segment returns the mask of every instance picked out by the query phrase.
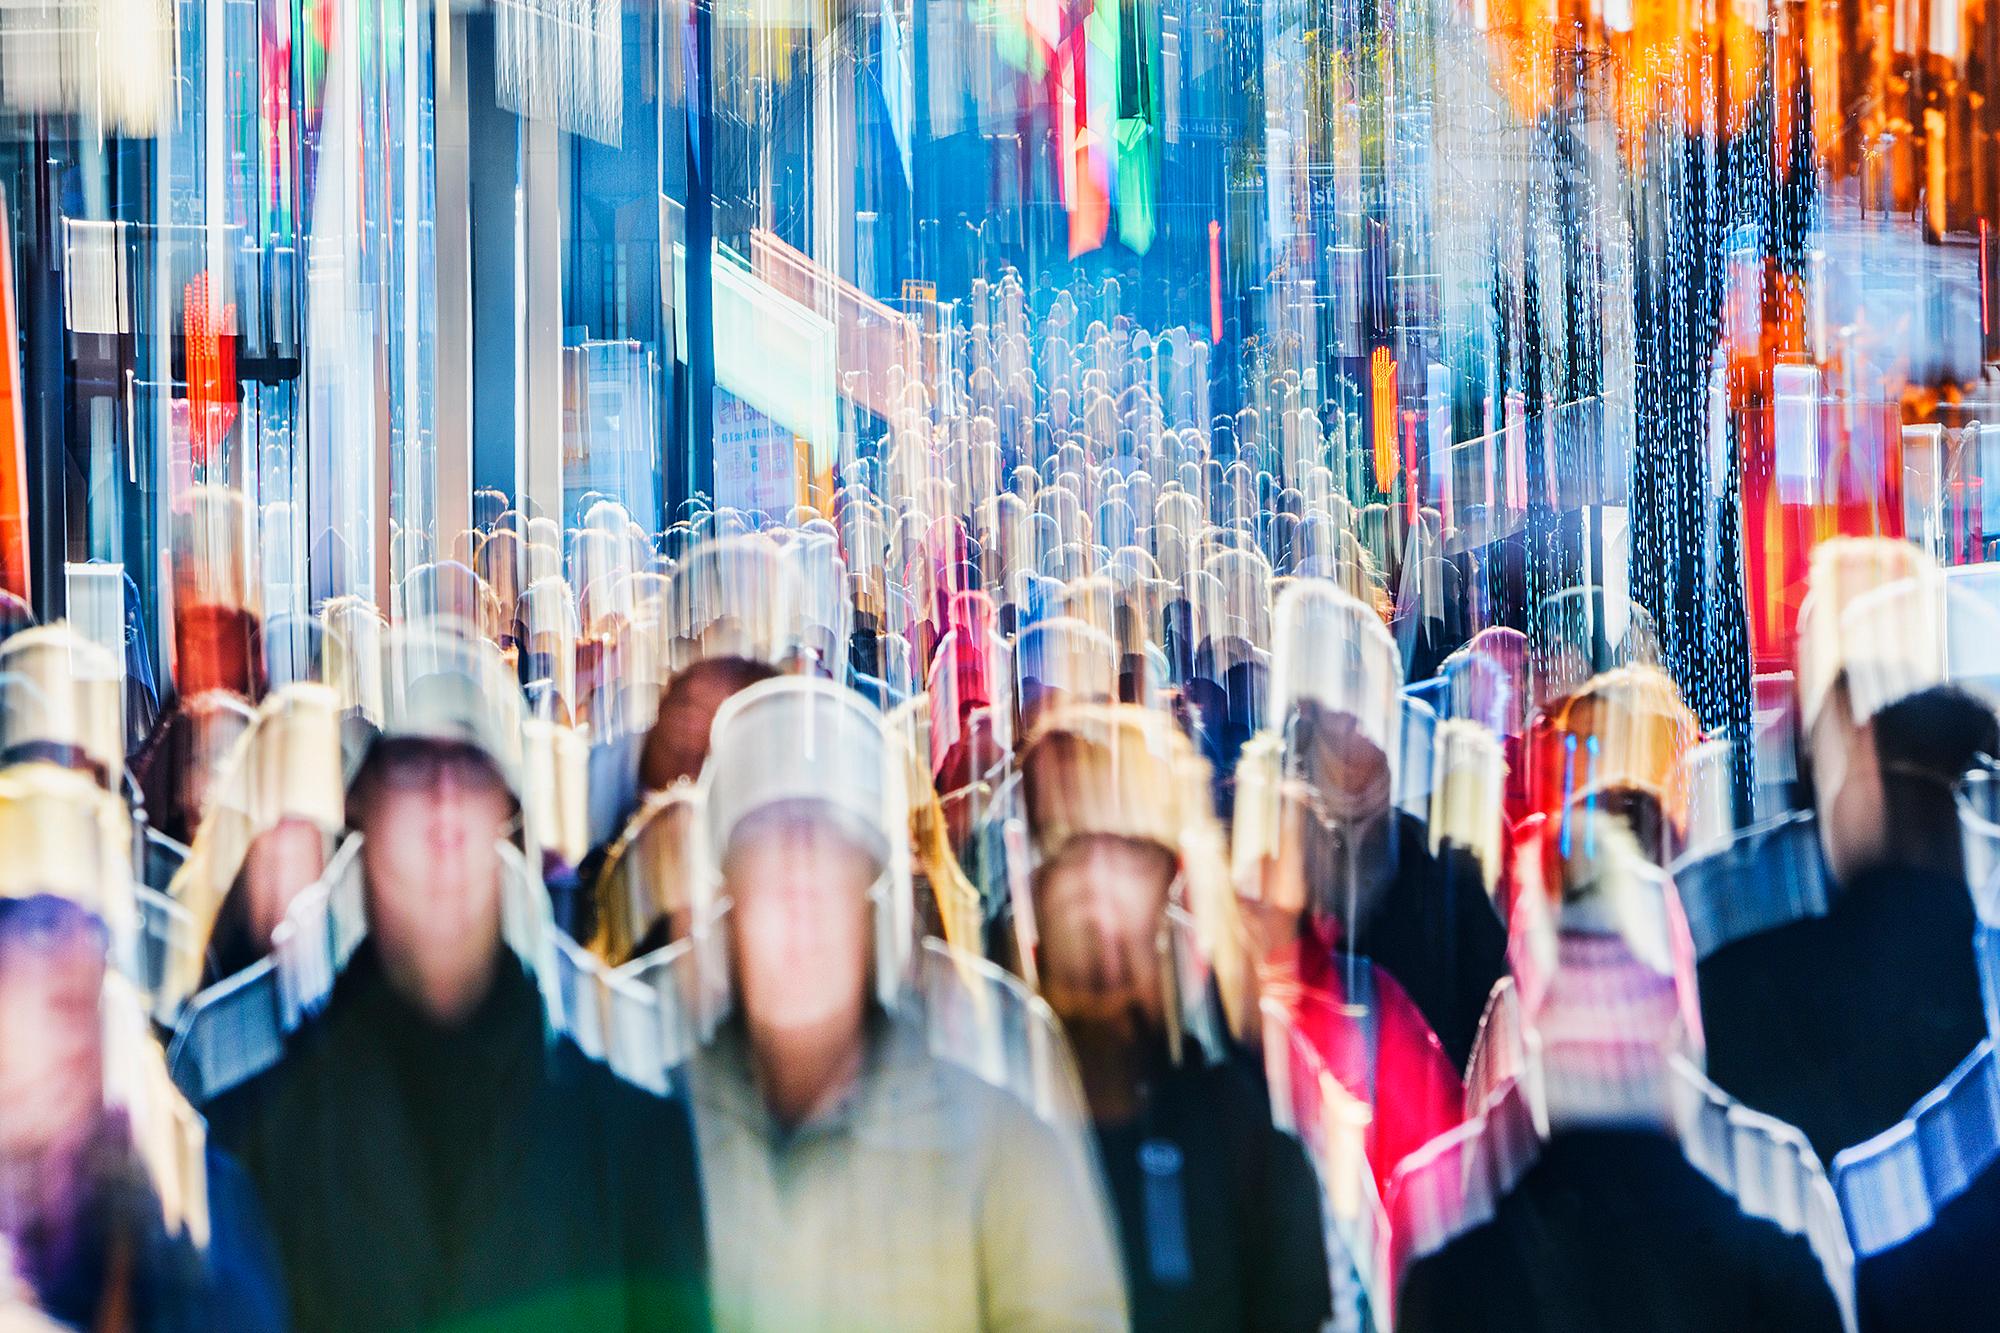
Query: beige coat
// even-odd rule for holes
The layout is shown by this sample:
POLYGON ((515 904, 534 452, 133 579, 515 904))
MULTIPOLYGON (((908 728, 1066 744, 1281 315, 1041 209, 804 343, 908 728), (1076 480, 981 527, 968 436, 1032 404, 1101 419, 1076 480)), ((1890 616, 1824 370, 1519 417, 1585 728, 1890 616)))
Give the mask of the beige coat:
POLYGON ((928 1051, 918 1022, 902 1017, 887 1022, 855 1091, 828 1115, 786 1135, 772 1122, 754 1085, 740 1031, 729 1025, 693 1063, 692 1082, 711 1245, 716 1329, 721 1333, 945 1333, 1124 1330, 1128 1325, 1119 1254, 1084 1125, 1060 1133, 1016 1098, 928 1051))

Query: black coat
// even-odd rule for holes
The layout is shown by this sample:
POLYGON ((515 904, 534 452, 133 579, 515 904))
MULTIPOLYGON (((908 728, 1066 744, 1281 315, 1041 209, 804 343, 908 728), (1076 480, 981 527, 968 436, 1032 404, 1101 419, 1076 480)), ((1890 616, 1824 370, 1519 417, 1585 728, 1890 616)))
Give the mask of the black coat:
POLYGON ((1963 1193, 1941 1208, 1929 1227, 1894 1248, 1861 1260, 1856 1273, 1860 1333, 1988 1333, 2000 1324, 2000 1298, 1996 1298, 1993 1282, 1995 1259, 2000 1256, 2000 1170, 1990 1165, 1963 1193))
POLYGON ((546 1036, 540 994, 510 952, 503 955, 493 988, 471 1019, 453 1033, 433 1028, 391 990, 372 946, 364 942, 339 979, 326 1008, 293 1036, 281 1063, 207 1107, 212 1132, 246 1167, 268 1212, 286 1273, 293 1321, 303 1333, 450 1329, 491 1331, 703 1329, 709 1324, 704 1223, 691 1131, 684 1107, 625 1084, 566 1041, 546 1036))
POLYGON ((1476 859, 1451 847, 1440 857, 1431 856, 1424 824, 1399 812, 1396 877, 1386 896, 1357 933, 1353 947, 1401 984, 1436 1035, 1455 1068, 1464 1072, 1491 989, 1507 969, 1507 931, 1486 890, 1476 859))
POLYGON ((1823 1160, 1900 1122, 1912 1105, 1938 1085, 1987 1034, 1973 948, 1975 918, 1968 889, 1959 878, 1887 869, 1864 877, 1835 898, 1827 917, 1803 920, 1733 942, 1701 961, 1697 974, 1710 1078, 1743 1103, 1799 1127, 1823 1160))
POLYGON ((1157 1082, 1141 1122, 1098 1130, 1098 1139, 1118 1221, 1133 1328, 1141 1332, 1299 1333, 1320 1328, 1331 1315, 1330 1281, 1316 1178, 1298 1142, 1274 1128, 1262 1087, 1240 1063, 1174 1067, 1157 1082))
POLYGON ((1735 1202, 1686 1161, 1678 1144, 1662 1135, 1640 1131, 1575 1131, 1556 1135, 1488 1221, 1410 1266, 1401 1283, 1396 1326, 1400 1333, 1837 1333, 1842 1326, 1834 1295, 1807 1241, 1741 1212, 1735 1202))

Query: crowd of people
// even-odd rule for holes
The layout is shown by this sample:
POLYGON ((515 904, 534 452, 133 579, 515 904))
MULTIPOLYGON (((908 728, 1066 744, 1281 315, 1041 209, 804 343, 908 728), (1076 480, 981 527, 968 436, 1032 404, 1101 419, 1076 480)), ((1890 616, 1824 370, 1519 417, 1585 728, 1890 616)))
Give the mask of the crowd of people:
POLYGON ((103 636, 7 608, 0 674, 0 1327, 156 1330, 1414 1330, 1935 1330, 1991 1327, 1981 1261, 2000 1239, 2000 989, 1999 570, 1936 567, 1914 544, 1833 536, 1814 552, 1788 696, 1748 735, 1705 734, 1636 607, 1609 587, 1560 589, 1526 611, 1504 525, 1383 486, 1316 406, 1314 370, 1281 338, 1228 372, 1240 410, 1217 416, 1206 344, 1121 315, 1115 287, 1029 295, 1012 276, 975 292, 974 317, 933 382, 889 368, 892 416, 787 514, 687 504, 656 534, 609 496, 585 497, 573 525, 477 492, 473 529, 429 548, 411 535, 389 605, 340 596, 301 618, 260 614, 260 511, 237 489, 203 482, 175 504, 172 688, 158 704, 103 636))

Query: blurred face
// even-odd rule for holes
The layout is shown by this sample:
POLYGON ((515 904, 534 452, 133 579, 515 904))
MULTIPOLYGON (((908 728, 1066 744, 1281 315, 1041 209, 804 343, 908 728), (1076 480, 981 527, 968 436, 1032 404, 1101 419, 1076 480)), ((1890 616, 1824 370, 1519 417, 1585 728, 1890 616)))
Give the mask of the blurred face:
POLYGON ((1846 882, 1883 859, 1890 840, 1887 825, 1887 802, 1872 727, 1854 723, 1844 684, 1831 690, 1808 738, 1818 827, 1828 869, 1836 882, 1846 882))
POLYGON ((367 883, 370 933, 394 979, 441 1022, 462 1017, 481 996, 499 947, 501 866, 498 844, 511 833, 513 804, 499 774, 482 754, 468 747, 388 740, 385 753, 371 759, 370 785, 360 820, 367 883))
POLYGON ((1391 803, 1392 777, 1386 753, 1356 730, 1352 719, 1343 715, 1317 730, 1303 757, 1311 777, 1287 779, 1283 787, 1278 856, 1266 869, 1263 901, 1274 914, 1294 916, 1309 910, 1351 920, 1366 914, 1393 871, 1391 803))
POLYGON ((1392 776, 1387 753, 1361 732, 1352 717, 1340 713, 1318 733, 1310 755, 1312 805, 1324 822, 1358 824, 1378 819, 1388 812, 1392 797, 1392 776))
POLYGON ((691 682, 687 687, 673 692, 663 701, 655 726, 663 737, 655 753, 648 755, 648 771, 643 775, 646 787, 653 790, 663 790, 682 778, 691 778, 699 773, 706 757, 710 730, 715 714, 728 693, 720 684, 691 682))
POLYGON ((107 943, 101 924, 80 910, 53 899, 35 899, 13 908, 5 929, 0 929, 0 1157, 33 1154, 80 1140, 95 1123, 103 1105, 101 998, 107 943))
POLYGON ((306 820, 287 819, 256 837, 246 853, 243 876, 249 927, 256 942, 265 946, 298 894, 317 880, 325 868, 325 838, 318 827, 306 820))
POLYGON ((1306 822, 1309 818, 1304 797, 1289 790, 1293 784, 1286 784, 1286 794, 1281 797, 1279 832, 1275 852, 1262 861, 1257 919, 1268 922, 1266 948, 1287 942, 1296 934, 1296 920, 1307 905, 1307 879, 1304 860, 1306 822))
POLYGON ((1571 819, 1580 812, 1586 811, 1619 819, 1632 834, 1642 855, 1656 865, 1667 866, 1675 852, 1673 832, 1656 797, 1644 790, 1624 786, 1593 792, 1572 800, 1565 816, 1571 819))
POLYGON ((752 817, 738 830, 724 865, 724 889, 734 903, 727 918, 732 967, 741 1005, 753 1036, 835 1032, 858 1037, 870 986, 872 905, 868 893, 879 872, 875 859, 810 810, 782 809, 752 817))
POLYGON ((1037 976, 1044 996, 1065 1022, 1133 1018, 1156 1023, 1164 1013, 1164 985, 1159 944, 1163 915, 1177 864, 1172 854, 1159 846, 1116 837, 1092 836, 1072 840, 1036 877, 1037 976))

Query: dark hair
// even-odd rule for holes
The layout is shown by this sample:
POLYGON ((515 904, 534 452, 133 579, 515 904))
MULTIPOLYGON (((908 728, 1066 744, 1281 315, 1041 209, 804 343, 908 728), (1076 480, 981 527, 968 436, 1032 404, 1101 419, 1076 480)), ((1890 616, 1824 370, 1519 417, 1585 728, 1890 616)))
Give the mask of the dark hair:
POLYGON ((644 741, 638 770, 642 789, 662 791, 679 779, 697 777, 710 747, 708 731, 717 708, 729 697, 760 682, 780 676, 778 669, 764 662, 737 656, 719 656, 696 661, 675 675, 662 690, 657 718, 644 741))
POLYGON ((1938 782, 1948 787, 1973 766, 1980 755, 2000 752, 2000 721, 1985 703, 1959 688, 1946 686, 1925 690, 1881 710, 1874 718, 1874 733, 1877 755, 1888 781, 1897 773, 1934 776, 1938 782))
POLYGON ((510 803, 518 804, 500 767, 488 753, 471 743, 412 736, 378 736, 370 745, 348 788, 345 819, 350 828, 360 829, 363 816, 374 800, 388 768, 415 758, 442 752, 464 761, 468 768, 483 769, 496 788, 507 793, 510 803))

